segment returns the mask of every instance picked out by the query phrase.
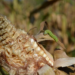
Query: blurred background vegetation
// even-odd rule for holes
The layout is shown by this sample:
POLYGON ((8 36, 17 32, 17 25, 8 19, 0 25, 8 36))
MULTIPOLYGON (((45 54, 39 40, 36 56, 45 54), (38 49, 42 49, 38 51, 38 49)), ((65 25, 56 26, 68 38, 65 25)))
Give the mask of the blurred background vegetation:
MULTIPOLYGON (((65 50, 67 54, 69 54, 71 56, 75 56, 75 0, 0 0, 0 14, 6 16, 16 28, 19 28, 24 30, 28 32, 31 28, 36 27, 37 27, 36 29, 32 29, 33 33, 32 31, 32 34, 35 34, 39 32, 40 26, 42 23, 43 22, 47 21, 48 25, 49 25, 48 29, 50 29, 59 39, 64 44, 66 48, 65 50)), ((52 51, 57 48, 58 48, 58 45, 54 43, 50 42, 51 43, 47 42, 46 47, 47 50, 51 52, 52 51)))

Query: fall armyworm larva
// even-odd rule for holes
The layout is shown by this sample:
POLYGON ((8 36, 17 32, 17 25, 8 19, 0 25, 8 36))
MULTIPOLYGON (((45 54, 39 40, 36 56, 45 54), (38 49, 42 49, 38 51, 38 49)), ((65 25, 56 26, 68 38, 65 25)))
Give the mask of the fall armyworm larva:
POLYGON ((49 36, 50 36, 57 42, 58 42, 58 38, 49 30, 45 30, 44 34, 49 34, 49 36))

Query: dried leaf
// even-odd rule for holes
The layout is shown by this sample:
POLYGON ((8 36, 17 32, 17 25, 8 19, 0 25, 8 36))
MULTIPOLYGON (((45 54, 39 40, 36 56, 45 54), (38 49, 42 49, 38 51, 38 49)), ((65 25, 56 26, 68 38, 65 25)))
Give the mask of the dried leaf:
MULTIPOLYGON (((45 34, 41 33, 35 36, 35 37, 38 43, 39 42, 47 40, 55 41, 53 38, 48 35, 43 35, 45 34)), ((59 41, 57 43, 64 49, 66 49, 64 45, 61 41, 57 40, 59 41)))
POLYGON ((54 71, 53 70, 50 66, 46 65, 44 66, 39 70, 38 71, 38 75, 55 75, 54 71))
POLYGON ((55 41, 53 38, 48 35, 43 35, 45 34, 41 33, 35 36, 35 37, 38 43, 39 42, 47 40, 50 40, 55 41))
POLYGON ((54 67, 56 68, 57 67, 64 67, 69 66, 75 64, 75 58, 74 57, 71 57, 67 58, 61 58, 57 59, 54 63, 54 67))
POLYGON ((45 21, 46 22, 42 22, 40 25, 40 31, 41 31, 45 30, 49 28, 49 24, 45 21))
POLYGON ((56 75, 69 75, 63 71, 57 70, 56 71, 56 75))
POLYGON ((70 75, 75 75, 75 73, 70 73, 70 75))
POLYGON ((68 57, 65 51, 61 50, 57 50, 55 51, 54 52, 54 58, 55 60, 61 58, 67 58, 68 57))

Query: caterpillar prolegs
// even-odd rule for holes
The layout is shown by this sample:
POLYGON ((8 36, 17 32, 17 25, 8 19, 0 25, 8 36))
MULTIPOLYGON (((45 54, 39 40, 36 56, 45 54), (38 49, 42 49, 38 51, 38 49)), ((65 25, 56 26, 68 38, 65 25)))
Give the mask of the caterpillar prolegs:
POLYGON ((0 65, 4 67, 9 73, 11 75, 13 72, 13 75, 22 75, 20 74, 25 75, 37 75, 37 70, 38 70, 42 67, 47 64, 47 65, 52 66, 53 66, 53 59, 51 55, 51 54, 48 53, 42 46, 38 44, 36 40, 35 40, 33 36, 28 35, 27 32, 24 31, 19 29, 16 29, 10 22, 6 17, 1 16, 0 19, 0 65))

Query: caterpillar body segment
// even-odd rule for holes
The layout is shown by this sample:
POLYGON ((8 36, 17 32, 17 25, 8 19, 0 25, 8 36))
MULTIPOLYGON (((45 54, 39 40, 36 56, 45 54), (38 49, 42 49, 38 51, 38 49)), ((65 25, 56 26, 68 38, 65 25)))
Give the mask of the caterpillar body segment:
POLYGON ((49 30, 45 30, 44 34, 48 34, 57 42, 58 42, 58 38, 49 30))

